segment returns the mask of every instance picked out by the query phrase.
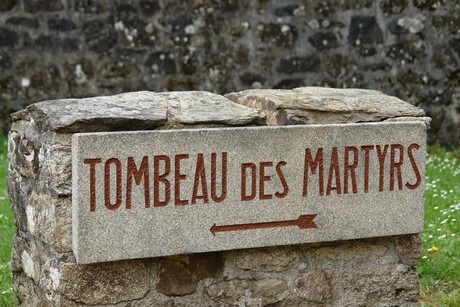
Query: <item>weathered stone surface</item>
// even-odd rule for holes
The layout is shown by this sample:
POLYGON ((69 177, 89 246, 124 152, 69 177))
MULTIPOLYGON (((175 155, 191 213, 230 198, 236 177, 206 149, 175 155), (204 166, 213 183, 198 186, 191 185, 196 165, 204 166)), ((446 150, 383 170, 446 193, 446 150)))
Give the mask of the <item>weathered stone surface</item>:
POLYGON ((228 261, 235 263, 238 268, 246 270, 269 272, 280 272, 291 268, 293 264, 299 261, 299 250, 295 247, 276 247, 272 248, 266 248, 248 251, 230 251, 227 256, 228 261))
POLYGON ((17 33, 6 28, 1 27, 0 30, 0 48, 3 47, 14 47, 18 42, 18 37, 17 33))
POLYGON ((12 133, 10 137, 11 142, 10 145, 10 152, 11 150, 10 158, 12 162, 17 168, 20 174, 24 177, 32 179, 36 179, 39 171, 40 165, 39 155, 41 147, 40 144, 35 143, 31 140, 21 135, 16 133, 12 133))
POLYGON ((17 17, 16 17, 12 17, 6 20, 6 24, 10 24, 27 27, 32 28, 38 28, 39 24, 38 18, 17 17))
POLYGON ((237 125, 259 124, 264 120, 259 111, 236 104, 222 96, 206 92, 181 92, 169 93, 133 92, 112 96, 78 99, 68 99, 42 102, 31 105, 27 108, 27 115, 22 112, 13 114, 13 120, 17 120, 29 115, 40 129, 66 133, 92 131, 129 130, 151 130, 167 124, 173 126, 179 124, 185 125, 208 124, 237 125))
POLYGON ((405 10, 408 4, 408 0, 382 0, 379 5, 382 11, 387 14, 398 14, 405 10))
POLYGON ((291 90, 248 90, 240 92, 227 94, 226 97, 237 103, 251 107, 260 108, 267 116, 267 122, 271 125, 335 123, 370 122, 399 117, 420 117, 424 115, 423 111, 395 97, 385 95, 378 91, 357 89, 333 89, 314 87, 304 87, 291 90))
POLYGON ((12 272, 18 272, 22 270, 22 267, 21 254, 24 249, 26 244, 24 238, 18 235, 15 235, 13 241, 13 247, 11 255, 11 259, 10 266, 12 270, 12 272))
POLYGON ((71 263, 63 263, 60 267, 59 285, 58 290, 61 294, 69 299, 82 303, 91 305, 100 304, 115 304, 123 301, 127 301, 142 298, 150 289, 149 270, 143 262, 139 261, 131 261, 129 262, 117 262, 92 265, 85 265, 81 266, 71 263))
POLYGON ((71 198, 53 197, 46 194, 39 194, 33 190, 28 199, 28 206, 26 207, 27 227, 31 234, 37 238, 53 246, 58 252, 69 252, 72 250, 71 233, 71 198))
POLYGON ((148 16, 149 16, 155 13, 160 10, 160 6, 158 2, 159 1, 140 1, 140 5, 142 13, 148 16))
POLYGON ((354 16, 351 18, 348 39, 349 43, 354 45, 367 44, 379 44, 383 42, 383 34, 374 16, 354 16))
POLYGON ((16 235, 14 242, 14 246, 12 256, 12 270, 16 277, 20 280, 19 284, 13 283, 14 290, 20 296, 25 296, 25 305, 29 305, 37 299, 46 306, 51 302, 55 302, 59 305, 60 295, 58 288, 61 281, 60 267, 62 263, 76 261, 72 253, 58 253, 53 248, 39 240, 35 239, 32 235, 26 232, 21 232, 21 235, 16 235))
POLYGON ((315 302, 323 304, 331 300, 335 292, 335 280, 331 273, 326 270, 322 269, 314 269, 295 281, 295 287, 294 292, 299 296, 309 301, 315 302))
POLYGON ((67 196, 71 195, 71 148, 70 144, 56 144, 49 146, 49 145, 45 147, 40 157, 41 169, 41 174, 42 178, 47 178, 48 188, 53 195, 62 196, 67 196))
POLYGON ((176 63, 172 54, 172 53, 164 51, 160 51, 150 54, 145 64, 151 71, 153 73, 160 75, 170 75, 176 73, 176 63))
POLYGON ((158 274, 156 286, 157 291, 165 295, 181 296, 191 294, 195 292, 197 288, 197 282, 207 278, 218 279, 222 277, 224 266, 224 260, 221 253, 205 253, 201 254, 196 254, 188 256, 173 256, 163 259, 161 259, 158 265, 158 274))
POLYGON ((335 49, 339 46, 338 44, 336 35, 334 33, 326 32, 324 33, 317 33, 312 36, 308 39, 311 44, 319 51, 322 51, 330 49, 335 49))
POLYGON ((13 288, 16 296, 21 306, 30 306, 51 307, 53 306, 43 293, 43 291, 40 287, 35 284, 33 280, 29 278, 22 272, 20 273, 13 273, 13 288))
POLYGON ((12 130, 9 135, 8 146, 8 159, 11 166, 8 173, 8 188, 9 196, 12 206, 16 227, 24 231, 27 231, 27 222, 26 209, 28 202, 28 198, 35 184, 33 178, 36 177, 38 168, 38 158, 36 154, 38 151, 34 146, 38 144, 32 146, 33 142, 22 134, 12 130), (27 159, 27 156, 32 157, 32 159, 27 159))
POLYGON ((0 3, 0 11, 8 11, 12 9, 17 3, 17 0, 5 0, 0 3))
POLYGON ((424 123, 428 130, 431 126, 431 121, 432 121, 431 117, 421 116, 423 117, 400 117, 385 119, 384 122, 403 122, 416 121, 420 121, 424 123))
POLYGON ((158 280, 156 286, 156 290, 161 293, 165 295, 174 295, 178 296, 191 294, 196 291, 197 283, 197 279, 184 264, 180 262, 167 259, 162 259, 159 263, 158 276, 158 280))
MULTIPOLYGON (((163 125, 166 121, 167 106, 157 98, 156 93, 144 92, 130 93, 113 96, 79 99, 68 99, 43 102, 31 105, 27 109, 37 126, 44 130, 49 130, 63 132, 90 131, 127 130, 151 129, 163 125)), ((15 115, 12 120, 16 120, 15 115)))
POLYGON ((216 252, 214 253, 207 253, 191 255, 189 262, 187 266, 191 273, 196 276, 197 280, 199 281, 203 279, 210 278, 217 279, 222 277, 224 268, 224 260, 221 252, 216 252))
POLYGON ((72 21, 68 19, 63 18, 59 19, 55 18, 51 18, 53 19, 49 19, 47 23, 50 30, 63 31, 70 31, 75 29, 76 27, 75 23, 72 21))
POLYGON ((97 19, 93 20, 87 21, 82 24, 82 33, 87 40, 91 40, 96 38, 105 36, 109 31, 106 24, 101 20, 97 19))
POLYGON ((424 15, 418 14, 413 17, 409 17, 407 16, 400 19, 398 19, 398 25, 406 30, 411 33, 414 34, 421 32, 422 32, 425 26, 424 23, 426 21, 426 17, 424 15))
POLYGON ((439 8, 441 3, 439 1, 435 0, 413 0, 413 2, 414 6, 420 9, 425 10, 433 11, 438 9, 439 8))
POLYGON ((259 124, 263 123, 263 117, 258 110, 253 109, 241 106, 219 95, 207 92, 185 92, 161 93, 164 100, 168 105, 168 122, 184 124, 185 125, 210 124, 221 124, 231 126, 240 126, 252 124, 259 124))
POLYGON ((261 31, 258 33, 262 42, 273 44, 287 48, 291 48, 295 46, 298 36, 297 30, 294 25, 286 24, 281 25, 281 24, 270 23, 268 24, 261 24, 256 28, 261 31))
POLYGON ((319 67, 320 60, 316 54, 311 56, 301 57, 292 57, 281 59, 277 69, 278 72, 288 74, 296 73, 301 72, 308 72, 317 71, 319 67))
POLYGON ((369 239, 365 241, 350 241, 344 242, 334 245, 317 247, 309 250, 312 256, 317 259, 322 259, 323 262, 334 264, 345 262, 345 266, 352 267, 357 263, 363 263, 367 262, 377 264, 381 264, 394 263, 398 262, 398 258, 394 254, 390 253, 391 247, 383 240, 378 238, 376 239, 369 239))
POLYGON ((212 300, 221 303, 240 306, 264 306, 283 301, 289 294, 289 290, 286 281, 275 279, 262 279, 260 280, 236 280, 224 281, 210 285, 206 290, 207 293, 212 300))
POLYGON ((422 242, 420 235, 408 235, 406 236, 396 237, 396 241, 395 244, 397 253, 403 263, 407 265, 411 265, 416 266, 422 254, 423 249, 422 242))
POLYGON ((423 172, 424 168, 426 128, 422 122, 402 122, 398 123, 383 123, 273 127, 256 127, 110 133, 74 134, 72 147, 73 205, 72 221, 73 249, 80 264, 84 263, 256 247, 331 241, 414 233, 422 232, 423 226, 423 172), (311 219, 317 215, 316 227, 299 228, 300 219, 311 219), (266 229, 252 229, 254 223, 282 223, 266 229), (211 174, 213 154, 215 158, 215 175, 211 174), (368 146, 367 159, 363 146, 368 146), (149 234, 153 227, 156 233, 149 234), (182 144, 190 144, 186 149, 182 144))
POLYGON ((392 264, 385 266, 356 266, 351 270, 344 272, 341 279, 345 291, 340 301, 344 305, 400 305, 404 304, 416 306, 415 303, 419 301, 418 274, 415 267, 411 267, 401 264, 392 264))
POLYGON ((96 13, 105 12, 110 9, 111 4, 109 0, 90 1, 86 0, 75 0, 73 1, 74 5, 74 9, 76 12, 98 14, 96 13))
POLYGON ((26 12, 35 13, 43 11, 59 11, 63 9, 64 7, 61 0, 29 0, 31 1, 26 1, 24 4, 24 8, 26 12))
POLYGON ((18 228, 53 246, 59 252, 71 252, 71 198, 67 197, 71 194, 71 158, 69 136, 64 137, 49 133, 38 134, 35 126, 24 120, 16 122, 9 136, 9 161, 11 166, 8 176, 9 194, 12 201, 15 214, 15 223, 18 228), (47 143, 53 141, 57 142, 52 146, 47 143))

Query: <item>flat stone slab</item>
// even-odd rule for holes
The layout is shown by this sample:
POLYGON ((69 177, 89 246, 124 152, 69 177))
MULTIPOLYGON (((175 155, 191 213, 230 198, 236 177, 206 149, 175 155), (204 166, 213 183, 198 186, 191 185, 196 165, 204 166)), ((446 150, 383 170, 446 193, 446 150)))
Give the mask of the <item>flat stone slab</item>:
POLYGON ((317 87, 302 87, 291 90, 271 89, 253 89, 227 94, 226 97, 237 103, 262 110, 267 117, 267 124, 272 125, 307 124, 325 124, 367 122, 375 122, 398 117, 424 117, 424 111, 396 97, 390 96, 374 90, 360 89, 336 89, 317 87))
POLYGON ((377 123, 204 129, 97 133, 80 133, 73 136, 72 148, 73 204, 72 221, 73 249, 79 264, 190 253, 341 240, 418 233, 423 230, 423 208, 426 128, 423 122, 377 123))
POLYGON ((39 102, 28 106, 27 109, 13 114, 13 120, 18 120, 25 116, 29 116, 34 120, 35 124, 43 130, 47 130, 61 132, 80 132, 105 131, 127 129, 131 130, 142 129, 152 129, 165 124, 167 120, 167 104, 160 99, 158 94, 151 92, 144 91, 142 92, 123 93, 118 95, 93 97, 80 99, 63 99, 39 102))
POLYGON ((63 99, 39 102, 31 105, 24 110, 12 114, 13 121, 31 119, 41 130, 65 133, 88 132, 152 130, 160 128, 169 128, 180 125, 185 126, 189 125, 212 124, 224 126, 235 126, 264 124, 265 119, 260 111, 235 103, 220 95, 204 91, 165 92, 160 93, 144 91, 108 96, 103 96, 78 99, 63 99))

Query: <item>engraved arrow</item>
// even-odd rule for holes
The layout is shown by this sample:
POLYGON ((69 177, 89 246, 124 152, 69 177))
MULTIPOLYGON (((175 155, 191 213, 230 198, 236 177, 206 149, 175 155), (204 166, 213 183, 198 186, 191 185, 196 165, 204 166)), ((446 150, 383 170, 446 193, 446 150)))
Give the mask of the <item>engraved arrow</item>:
POLYGON ((318 228, 314 221, 317 214, 310 214, 308 215, 302 215, 296 220, 279 221, 267 222, 244 224, 226 225, 218 226, 214 223, 210 229, 211 233, 215 236, 217 232, 236 231, 256 229, 265 228, 286 227, 293 226, 297 226, 301 229, 314 228, 318 228))

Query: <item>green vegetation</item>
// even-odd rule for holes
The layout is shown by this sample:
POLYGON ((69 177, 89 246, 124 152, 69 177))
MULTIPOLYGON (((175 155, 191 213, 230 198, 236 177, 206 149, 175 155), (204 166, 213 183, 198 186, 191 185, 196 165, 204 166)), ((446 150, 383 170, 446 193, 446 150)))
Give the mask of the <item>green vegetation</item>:
POLYGON ((15 231, 13 220, 13 216, 8 199, 6 184, 7 164, 7 142, 4 136, 0 135, 0 306, 12 306, 16 305, 16 299, 14 294, 11 289, 12 279, 11 270, 9 264, 13 238, 15 231))
MULTIPOLYGON (((424 250, 418 268, 421 275, 421 286, 423 306, 460 306, 460 149, 447 151, 438 146, 429 147, 429 153, 427 160, 425 206, 425 231, 422 235, 424 250)), ((17 303, 15 297, 11 290, 11 271, 9 265, 12 240, 15 231, 13 223, 13 217, 8 200, 6 188, 6 176, 7 168, 6 147, 6 137, 0 136, 0 306, 13 306, 17 303)))
POLYGON ((427 158, 425 204, 425 230, 422 235, 424 250, 418 269, 421 276, 421 287, 422 297, 425 306, 460 306, 460 148, 452 151, 446 151, 439 146, 430 146, 427 158))

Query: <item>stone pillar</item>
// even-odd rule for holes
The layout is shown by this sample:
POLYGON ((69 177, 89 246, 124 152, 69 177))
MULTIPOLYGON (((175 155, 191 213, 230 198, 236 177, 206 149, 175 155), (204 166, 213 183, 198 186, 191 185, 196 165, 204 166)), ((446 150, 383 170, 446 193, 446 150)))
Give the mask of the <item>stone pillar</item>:
POLYGON ((72 220, 71 143, 72 134, 80 132, 97 132, 267 125, 281 125, 418 120, 430 123, 422 111, 396 98, 387 96, 375 91, 361 90, 341 90, 317 88, 300 88, 292 90, 252 90, 229 94, 225 97, 206 92, 178 92, 160 93, 144 92, 128 93, 115 96, 47 101, 31 105, 26 109, 13 114, 13 125, 9 135, 9 192, 17 229, 12 255, 13 288, 23 306, 255 306, 313 306, 324 304, 335 306, 356 305, 394 305, 415 306, 419 299, 418 276, 415 268, 421 253, 421 241, 418 234, 335 242, 227 251, 78 265, 72 250, 72 220))

